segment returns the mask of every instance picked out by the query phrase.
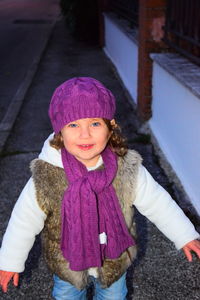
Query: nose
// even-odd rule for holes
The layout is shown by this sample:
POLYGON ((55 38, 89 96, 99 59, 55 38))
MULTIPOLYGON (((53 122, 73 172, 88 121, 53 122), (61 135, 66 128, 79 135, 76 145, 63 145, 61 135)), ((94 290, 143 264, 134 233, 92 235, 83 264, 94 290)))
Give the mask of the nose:
POLYGON ((90 137, 90 130, 89 126, 82 126, 80 130, 80 138, 81 138, 85 139, 90 137))

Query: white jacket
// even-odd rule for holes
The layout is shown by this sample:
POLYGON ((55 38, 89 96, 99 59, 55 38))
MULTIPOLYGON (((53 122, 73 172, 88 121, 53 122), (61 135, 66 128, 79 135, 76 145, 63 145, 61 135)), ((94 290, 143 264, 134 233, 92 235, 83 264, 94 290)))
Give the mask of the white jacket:
MULTIPOLYGON (((23 271, 26 260, 35 240, 35 236, 40 233, 43 228, 46 217, 45 213, 39 208, 36 198, 36 194, 33 179, 30 178, 20 195, 18 200, 15 205, 5 234, 3 238, 2 245, 0 251, 0 270, 19 272, 23 271)), ((136 198, 134 204, 138 211, 145 216, 156 225, 159 230, 174 243, 177 249, 181 248, 187 243, 195 239, 199 238, 199 235, 190 221, 171 197, 151 176, 144 166, 141 166, 139 171, 136 194, 136 198)), ((53 165, 63 168, 60 151, 53 148, 48 144, 53 135, 50 135, 48 139, 45 142, 42 151, 39 156, 39 158, 52 164, 53 165)), ((102 159, 100 159, 95 167, 88 170, 97 168, 102 163, 102 159)))

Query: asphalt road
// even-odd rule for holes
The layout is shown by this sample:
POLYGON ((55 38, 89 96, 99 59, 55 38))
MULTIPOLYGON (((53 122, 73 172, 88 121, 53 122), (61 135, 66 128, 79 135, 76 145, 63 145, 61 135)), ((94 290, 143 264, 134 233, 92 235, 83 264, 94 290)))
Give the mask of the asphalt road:
POLYGON ((59 15, 59 0, 45 0, 41 1, 37 0, 1 0, 0 3, 0 122, 1 122, 6 113, 10 103, 20 85, 23 81, 35 58, 38 57, 43 49, 43 43, 49 30, 51 29, 52 24, 59 15))

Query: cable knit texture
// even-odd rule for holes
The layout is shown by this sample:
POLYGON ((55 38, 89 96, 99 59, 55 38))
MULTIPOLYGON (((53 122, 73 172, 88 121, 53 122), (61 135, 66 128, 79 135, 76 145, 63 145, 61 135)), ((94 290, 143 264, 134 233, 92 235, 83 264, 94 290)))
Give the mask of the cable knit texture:
MULTIPOLYGON (((36 191, 36 195, 39 206, 44 211, 47 216, 44 227, 42 237, 44 253, 49 269, 56 274, 62 279, 71 283, 79 289, 84 288, 88 282, 88 270, 82 271, 74 271, 70 269, 68 261, 63 256, 60 248, 61 236, 61 203, 64 192, 68 186, 68 182, 64 170, 51 164, 39 159, 35 159, 31 164, 31 168, 36 191)), ((137 152, 130 150, 124 158, 118 157, 118 167, 116 176, 113 181, 113 186, 116 192, 123 215, 128 229, 131 235, 134 237, 136 236, 135 225, 133 221, 133 216, 134 210, 132 205, 136 195, 137 178, 139 167, 141 163, 141 158, 137 152)), ((136 246, 132 246, 127 249, 116 259, 111 259, 105 258, 102 267, 98 268, 98 276, 101 283, 102 287, 108 287, 113 283, 118 280, 130 265, 136 254, 136 246)))
POLYGON ((101 83, 97 80, 89 77, 77 77, 69 80, 60 85, 55 91, 52 97, 49 108, 49 115, 55 133, 57 133, 67 124, 73 121, 84 118, 104 118, 109 120, 113 119, 115 111, 115 98, 111 92, 101 83))
POLYGON ((101 267, 105 258, 115 259, 120 256, 123 251, 135 243, 128 231, 121 210, 112 182, 116 175, 117 171, 117 155, 107 146, 102 153, 104 168, 101 170, 87 171, 86 167, 73 156, 63 148, 62 151, 62 159, 64 168, 69 184, 69 188, 65 191, 62 203, 62 228, 61 249, 65 258, 69 261, 71 269, 77 271, 88 269, 90 267, 101 267), (99 239, 99 234, 104 232, 107 236, 107 243, 101 245, 99 239))

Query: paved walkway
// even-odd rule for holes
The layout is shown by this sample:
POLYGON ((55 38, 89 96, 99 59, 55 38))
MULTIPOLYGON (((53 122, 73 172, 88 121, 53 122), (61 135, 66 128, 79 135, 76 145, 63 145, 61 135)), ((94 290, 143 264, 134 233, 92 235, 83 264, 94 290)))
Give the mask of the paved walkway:
MULTIPOLYGON (((1 236, 4 231, 12 208, 21 189, 31 174, 28 169, 29 161, 38 155, 44 140, 52 130, 47 114, 48 104, 53 91, 60 83, 74 76, 89 76, 94 77, 103 82, 108 88, 112 90, 117 99, 117 119, 123 128, 123 132, 128 139, 129 146, 139 151, 144 159, 144 164, 147 168, 158 181, 181 200, 181 193, 166 177, 159 165, 148 136, 137 133, 138 123, 135 112, 127 99, 126 94, 115 75, 112 65, 99 47, 85 45, 83 42, 76 42, 69 34, 63 21, 59 21, 55 27, 51 38, 42 59, 37 72, 25 98, 23 106, 5 146, 0 163, 1 172, 0 177, 1 200, 0 215, 1 236)), ((137 260, 129 270, 127 280, 129 290, 128 299, 143 300, 187 300, 200 299, 200 263, 194 256, 194 263, 188 263, 184 257, 183 253, 176 250, 171 242, 166 239, 159 231, 142 216, 137 213, 139 255, 137 260)), ((0 299, 28 300, 33 299, 50 299, 52 283, 51 277, 40 254, 41 250, 40 239, 38 238, 31 252, 26 265, 26 271, 21 275, 20 288, 17 289, 11 286, 7 295, 0 292, 0 299)), ((193 220, 197 220, 193 214, 193 220)), ((185 206, 182 200, 181 205, 185 206)))

